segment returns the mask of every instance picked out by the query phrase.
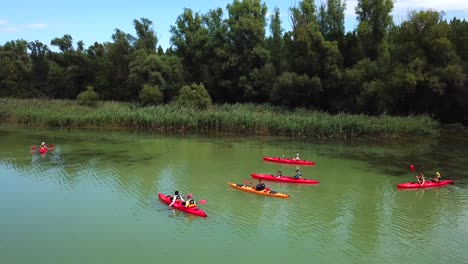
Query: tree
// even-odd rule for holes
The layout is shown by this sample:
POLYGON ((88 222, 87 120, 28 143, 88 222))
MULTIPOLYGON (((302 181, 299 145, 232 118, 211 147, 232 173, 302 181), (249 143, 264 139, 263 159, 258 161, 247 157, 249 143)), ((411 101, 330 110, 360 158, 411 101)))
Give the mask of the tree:
POLYGON ((159 104, 163 102, 163 95, 161 91, 158 86, 153 86, 146 84, 145 84, 139 95, 139 97, 143 105, 155 105, 159 104))
POLYGON ((153 22, 150 20, 146 18, 141 18, 140 21, 136 20, 132 21, 135 28, 137 34, 137 38, 134 44, 135 44, 135 49, 145 49, 149 52, 154 53, 152 52, 156 52, 157 40, 156 34, 153 28, 153 22))
POLYGON ((282 65, 284 58, 284 49, 283 30, 281 26, 280 10, 277 8, 275 8, 273 13, 270 17, 270 30, 271 36, 267 40, 267 46, 270 53, 271 61, 275 68, 276 74, 280 74, 282 70, 282 65))
POLYGON ((388 28, 394 22, 390 13, 393 9, 393 0, 358 0, 358 4, 356 8, 357 19, 359 23, 357 30, 360 46, 363 51, 364 55, 372 60, 376 60, 385 57, 387 54, 386 38, 388 33, 388 28))
POLYGON ((326 6, 324 2, 320 5, 318 18, 320 29, 325 39, 329 41, 336 41, 340 43, 343 41, 344 36, 345 32, 344 20, 345 16, 344 14, 345 8, 345 2, 340 0, 328 0, 326 6))
POLYGON ((194 84, 184 86, 180 89, 178 97, 176 103, 182 106, 189 107, 193 107, 201 109, 206 109, 211 106, 212 102, 210 97, 203 84, 196 85, 198 84, 192 83, 194 84))
POLYGON ((266 4, 261 4, 260 0, 243 0, 245 1, 234 0, 232 3, 227 5, 229 15, 226 22, 229 28, 228 34, 229 52, 229 57, 224 66, 228 75, 223 84, 223 88, 227 90, 228 98, 235 101, 262 101, 266 99, 268 95, 263 92, 263 86, 256 85, 256 76, 251 73, 262 71, 262 70, 268 60, 268 53, 265 47, 265 28, 266 22, 265 17, 267 10, 266 4))

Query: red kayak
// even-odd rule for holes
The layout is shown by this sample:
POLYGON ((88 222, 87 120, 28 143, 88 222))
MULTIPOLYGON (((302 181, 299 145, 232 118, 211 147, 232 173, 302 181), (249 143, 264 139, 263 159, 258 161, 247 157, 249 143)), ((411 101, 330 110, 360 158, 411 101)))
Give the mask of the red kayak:
POLYGON ((400 188, 420 188, 433 187, 442 186, 450 184, 454 184, 455 183, 451 180, 442 180, 439 182, 435 182, 427 181, 422 185, 421 185, 418 183, 410 182, 401 184, 397 184, 397 187, 400 188))
MULTIPOLYGON (((207 214, 202 210, 196 207, 188 208, 182 205, 182 203, 178 201, 177 201, 171 206, 174 208, 187 213, 203 217, 207 217, 207 214)), ((160 200, 161 200, 168 205, 172 203, 172 197, 170 196, 159 193, 158 192, 158 196, 160 200)))
POLYGON ((293 183, 302 184, 318 184, 319 182, 318 180, 308 179, 302 179, 304 178, 299 179, 295 179, 291 177, 286 176, 282 176, 278 178, 273 175, 269 174, 251 174, 252 178, 256 178, 258 179, 274 181, 281 182, 293 183))
POLYGON ((292 164, 303 165, 315 165, 315 162, 311 161, 301 160, 295 160, 287 158, 271 157, 263 157, 263 160, 268 161, 275 162, 292 164))

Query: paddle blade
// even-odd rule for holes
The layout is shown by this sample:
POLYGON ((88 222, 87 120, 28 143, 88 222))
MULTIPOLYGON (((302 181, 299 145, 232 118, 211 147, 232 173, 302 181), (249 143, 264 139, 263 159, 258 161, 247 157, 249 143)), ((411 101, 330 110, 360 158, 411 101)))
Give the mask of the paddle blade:
POLYGON ((206 204, 207 201, 206 200, 202 200, 197 203, 199 204, 206 204))
POLYGON ((248 185, 251 184, 249 181, 245 180, 243 180, 244 183, 248 185))
POLYGON ((32 149, 33 149, 37 148, 34 146, 29 147, 32 149))
POLYGON ((272 189, 268 188, 265 188, 264 191, 270 191, 272 189))
POLYGON ((51 144, 47 147, 52 148, 54 147, 54 144, 51 144))
POLYGON ((410 164, 409 167, 412 172, 415 172, 415 169, 413 164, 410 164))

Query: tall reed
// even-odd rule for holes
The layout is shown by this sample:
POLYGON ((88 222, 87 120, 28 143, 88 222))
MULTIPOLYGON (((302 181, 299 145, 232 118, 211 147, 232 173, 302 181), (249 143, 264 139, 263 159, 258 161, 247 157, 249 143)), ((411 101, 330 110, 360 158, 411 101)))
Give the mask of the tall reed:
POLYGON ((256 134, 314 137, 354 137, 371 136, 386 137, 410 135, 422 136, 439 134, 439 123, 427 116, 412 116, 398 117, 385 115, 375 116, 340 114, 332 115, 324 112, 299 109, 292 112, 278 106, 248 104, 216 105, 207 110, 196 110, 189 108, 184 108, 171 104, 149 107, 141 107, 121 102, 99 102, 98 106, 94 108, 78 105, 75 101, 59 100, 21 99, 0 98, 0 119, 4 122, 12 122, 40 126, 63 127, 115 127, 138 128, 166 131, 180 130, 185 131, 220 131, 256 134))

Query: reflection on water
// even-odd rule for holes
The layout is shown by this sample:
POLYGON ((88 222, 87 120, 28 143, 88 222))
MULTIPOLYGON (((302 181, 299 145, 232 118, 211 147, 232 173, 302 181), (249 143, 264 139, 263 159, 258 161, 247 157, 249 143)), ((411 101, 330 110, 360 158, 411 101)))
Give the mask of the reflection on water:
POLYGON ((162 261, 193 261, 194 256, 201 261, 239 263, 238 254, 250 253, 252 261, 307 263, 312 258, 320 263, 467 263, 468 255, 463 249, 468 248, 468 195, 466 180, 468 142, 444 132, 441 137, 407 143, 325 142, 293 141, 285 138, 174 136, 102 131, 36 130, 2 127, 0 131, 0 141, 3 147, 0 153, 0 254, 7 263, 118 263, 162 261), (253 181, 249 173, 274 173, 279 170, 291 175, 297 167, 265 162, 261 156, 290 155, 298 152, 306 159, 316 161, 316 166, 300 168, 305 178, 319 179, 320 184, 312 186, 265 182, 271 189, 293 195, 289 200, 274 199, 243 192, 230 188, 225 182, 253 181), (414 179, 407 166, 410 162, 423 171, 439 170, 445 176, 456 180, 456 185, 438 188, 411 190, 397 190, 396 184, 414 179), (206 220, 171 209, 157 200, 157 192, 171 194, 175 191, 194 194, 196 200, 206 199, 208 203, 199 206, 209 214, 206 220), (42 155, 31 153, 30 146, 43 141, 55 145, 54 150, 42 155))

